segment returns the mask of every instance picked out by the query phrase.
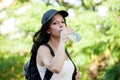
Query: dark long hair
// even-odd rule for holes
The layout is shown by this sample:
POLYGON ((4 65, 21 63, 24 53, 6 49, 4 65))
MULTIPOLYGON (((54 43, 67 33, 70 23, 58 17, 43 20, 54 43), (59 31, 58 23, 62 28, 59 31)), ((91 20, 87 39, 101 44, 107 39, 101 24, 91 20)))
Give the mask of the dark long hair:
POLYGON ((41 45, 48 42, 50 38, 50 33, 49 35, 46 31, 49 27, 50 21, 48 22, 44 25, 41 27, 41 29, 36 32, 33 37, 33 45, 31 51, 32 55, 36 55, 38 49, 40 45, 41 45))

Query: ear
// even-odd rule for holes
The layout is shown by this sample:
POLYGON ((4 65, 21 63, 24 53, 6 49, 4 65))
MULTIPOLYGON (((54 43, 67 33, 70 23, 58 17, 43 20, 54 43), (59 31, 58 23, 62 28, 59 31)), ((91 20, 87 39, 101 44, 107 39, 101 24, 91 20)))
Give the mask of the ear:
POLYGON ((47 29, 46 31, 49 35, 50 33, 50 29, 47 29))

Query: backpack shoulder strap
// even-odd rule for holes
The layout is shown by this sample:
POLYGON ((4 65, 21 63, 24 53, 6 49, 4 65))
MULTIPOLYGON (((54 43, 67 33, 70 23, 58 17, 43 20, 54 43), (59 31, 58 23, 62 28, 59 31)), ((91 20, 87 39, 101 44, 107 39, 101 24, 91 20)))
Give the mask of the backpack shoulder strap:
POLYGON ((55 55, 53 50, 49 44, 43 44, 48 47, 52 56, 54 56, 55 55))
MULTIPOLYGON (((47 69, 45 73, 44 78, 43 80, 50 80, 51 76, 52 78, 53 72, 51 72, 51 71, 47 69)), ((50 49, 50 52, 53 57, 55 55, 53 50, 49 44, 43 44, 46 46, 50 49)))

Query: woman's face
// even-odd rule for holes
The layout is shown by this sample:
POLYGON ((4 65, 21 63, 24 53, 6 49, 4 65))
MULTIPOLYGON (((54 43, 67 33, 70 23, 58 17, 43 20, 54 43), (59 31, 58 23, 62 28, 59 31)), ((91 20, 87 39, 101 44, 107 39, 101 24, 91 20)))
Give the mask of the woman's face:
POLYGON ((66 25, 64 18, 59 14, 56 14, 52 19, 50 23, 50 28, 48 30, 49 34, 52 36, 56 37, 60 37, 61 29, 67 26, 66 25))

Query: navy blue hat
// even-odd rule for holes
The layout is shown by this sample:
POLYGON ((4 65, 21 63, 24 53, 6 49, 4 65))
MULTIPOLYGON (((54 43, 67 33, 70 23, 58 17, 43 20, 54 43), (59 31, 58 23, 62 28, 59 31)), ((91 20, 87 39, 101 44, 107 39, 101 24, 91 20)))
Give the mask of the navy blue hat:
POLYGON ((51 20, 54 16, 54 15, 58 13, 63 17, 67 17, 68 16, 68 12, 67 12, 63 10, 58 11, 54 9, 51 9, 49 10, 43 14, 42 20, 41 21, 42 25, 46 24, 46 23, 50 21, 48 20, 51 20))

